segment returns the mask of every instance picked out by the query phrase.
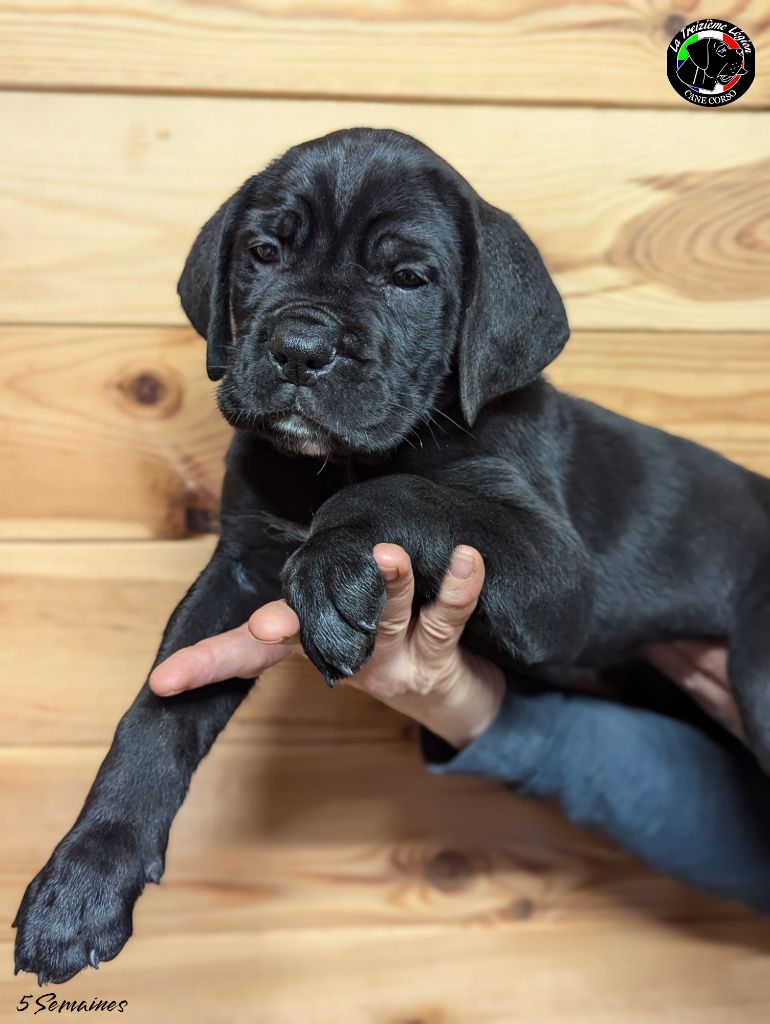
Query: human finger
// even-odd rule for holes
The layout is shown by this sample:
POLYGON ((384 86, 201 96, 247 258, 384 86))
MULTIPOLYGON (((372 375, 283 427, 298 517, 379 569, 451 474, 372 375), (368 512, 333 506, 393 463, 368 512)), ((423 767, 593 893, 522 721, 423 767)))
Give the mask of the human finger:
POLYGON ((692 671, 707 676, 716 684, 725 690, 730 690, 730 684, 728 674, 728 654, 726 644, 717 642, 695 641, 675 641, 672 646, 677 650, 684 660, 690 664, 692 671))
POLYGON ((295 643, 299 629, 299 620, 295 612, 282 600, 277 600, 264 605, 255 611, 250 618, 248 624, 249 631, 256 641, 267 645, 285 643, 295 643))
POLYGON ((149 678, 150 688, 159 696, 173 696, 185 690, 190 690, 232 678, 254 678, 263 671, 284 658, 291 651, 288 646, 276 644, 267 645, 256 640, 249 631, 247 623, 235 629, 205 639, 193 645, 178 650, 154 669, 149 678))
POLYGON ((484 563, 479 551, 468 546, 460 545, 452 553, 448 570, 444 577, 436 599, 420 611, 412 638, 416 657, 428 663, 436 663, 452 653, 459 641, 465 626, 477 604, 484 580, 484 563))
POLYGON ((693 641, 682 641, 656 644, 646 647, 643 653, 646 659, 684 691, 707 713, 741 740, 745 739, 739 711, 730 691, 727 676, 727 651, 716 645, 693 641))
POLYGON ((391 656, 394 650, 405 641, 412 615, 412 606, 414 595, 414 580, 410 558, 404 549, 395 544, 381 543, 373 547, 373 556, 380 569, 386 593, 386 601, 378 624, 373 661, 378 661, 391 656))

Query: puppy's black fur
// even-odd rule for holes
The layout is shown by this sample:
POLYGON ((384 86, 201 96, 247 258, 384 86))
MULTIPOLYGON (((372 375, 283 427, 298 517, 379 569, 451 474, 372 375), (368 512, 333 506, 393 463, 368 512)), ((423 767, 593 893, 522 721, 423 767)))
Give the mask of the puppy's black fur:
MULTIPOLYGON (((538 375, 565 344, 569 332, 562 303, 533 245, 512 218, 485 203, 452 168, 421 144, 394 131, 344 131, 297 147, 244 185, 201 230, 179 282, 183 307, 208 343, 208 373, 221 383, 218 405, 236 430, 228 456, 220 540, 211 561, 173 614, 157 657, 243 622, 256 607, 282 593, 299 615, 304 648, 329 681, 355 672, 369 657, 385 592, 370 550, 376 542, 393 541, 405 546, 415 566, 419 602, 434 596, 454 545, 473 544, 486 556, 487 581, 466 641, 495 659, 556 681, 576 668, 602 669, 627 659, 645 642, 677 637, 728 637, 732 677, 753 750, 770 768, 770 690, 765 679, 770 653, 770 483, 706 449, 557 392, 538 375)), ((41 981, 63 982, 84 967, 115 956, 131 933, 132 907, 146 881, 160 880, 169 830, 195 768, 252 684, 235 680, 168 699, 159 699, 145 686, 124 717, 76 824, 28 888, 17 917, 16 969, 37 972, 41 981)))

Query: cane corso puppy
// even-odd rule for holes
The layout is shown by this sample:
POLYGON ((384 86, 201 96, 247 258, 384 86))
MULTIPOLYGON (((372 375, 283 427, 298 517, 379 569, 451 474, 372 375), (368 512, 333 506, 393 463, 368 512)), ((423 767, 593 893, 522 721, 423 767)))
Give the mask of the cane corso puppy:
POLYGON ((725 42, 714 38, 702 38, 687 47, 687 58, 677 72, 677 77, 684 83, 697 88, 713 92, 718 82, 723 85, 727 84, 737 75, 742 76, 746 74, 741 50, 729 47, 725 42))
MULTIPOLYGON (((555 682, 579 669, 599 669, 622 662, 646 643, 671 638, 728 637, 734 685, 752 746, 766 768, 770 766, 770 483, 708 450, 556 391, 540 375, 568 340, 568 325, 561 299, 530 239, 509 215, 483 201, 457 172, 420 142, 394 131, 355 129, 299 145, 244 184, 201 229, 178 283, 183 308, 207 344, 207 374, 219 382, 218 405, 234 430, 223 493, 221 538, 209 564, 173 614, 162 639, 157 661, 185 645, 242 623, 256 607, 283 594, 300 617, 303 648, 329 683, 357 672, 370 655, 385 590, 371 548, 384 540, 405 546, 414 563, 419 602, 434 596, 454 545, 463 542, 481 549, 487 564, 487 582, 465 640, 500 663, 555 682)), ((234 680, 171 698, 157 698, 145 685, 122 720, 79 817, 25 893, 17 918, 16 967, 57 983, 116 955, 131 934, 133 905, 147 881, 160 881, 170 827, 198 764, 253 684, 234 680)))

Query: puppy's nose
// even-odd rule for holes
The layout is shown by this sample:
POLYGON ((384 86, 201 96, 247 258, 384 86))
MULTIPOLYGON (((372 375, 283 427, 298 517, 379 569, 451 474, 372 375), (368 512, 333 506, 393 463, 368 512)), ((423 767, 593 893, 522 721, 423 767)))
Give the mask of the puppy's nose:
POLYGON ((336 350, 332 340, 325 331, 294 325, 278 328, 269 340, 272 357, 279 375, 288 382, 299 385, 309 385, 313 383, 318 373, 332 362, 336 354, 336 350))

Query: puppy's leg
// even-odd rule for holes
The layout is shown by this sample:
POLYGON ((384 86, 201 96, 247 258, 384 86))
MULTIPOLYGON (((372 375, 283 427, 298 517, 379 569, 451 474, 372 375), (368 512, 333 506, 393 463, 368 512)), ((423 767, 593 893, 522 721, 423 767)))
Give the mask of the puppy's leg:
MULTIPOLYGON (((17 915, 16 969, 36 973, 40 982, 62 983, 86 966, 115 957, 131 934, 133 905, 147 881, 160 881, 170 826, 185 796, 192 773, 252 685, 251 681, 234 679, 219 685, 200 689, 170 698, 158 698, 146 683, 118 726, 114 740, 74 826, 59 844, 46 865, 28 887, 17 915)), ((166 629, 156 663, 181 647, 242 623, 257 606, 277 596, 277 580, 259 581, 255 570, 247 575, 221 542, 214 557, 177 608, 166 629)))
POLYGON ((474 622, 482 637, 523 665, 569 665, 586 642, 593 605, 593 576, 587 550, 567 519, 545 507, 530 487, 510 481, 507 489, 517 500, 508 505, 405 473, 379 478, 345 487, 321 506, 314 519, 310 538, 289 557, 282 574, 285 598, 300 618, 302 647, 329 682, 355 673, 372 653, 377 622, 385 600, 383 583, 371 549, 380 541, 401 544, 411 556, 419 601, 430 600, 437 593, 455 544, 475 545, 486 559, 486 580, 474 622))
POLYGON ((735 626, 729 638, 729 677, 742 718, 749 746, 766 773, 770 775, 770 556, 763 561, 738 605, 735 626))

